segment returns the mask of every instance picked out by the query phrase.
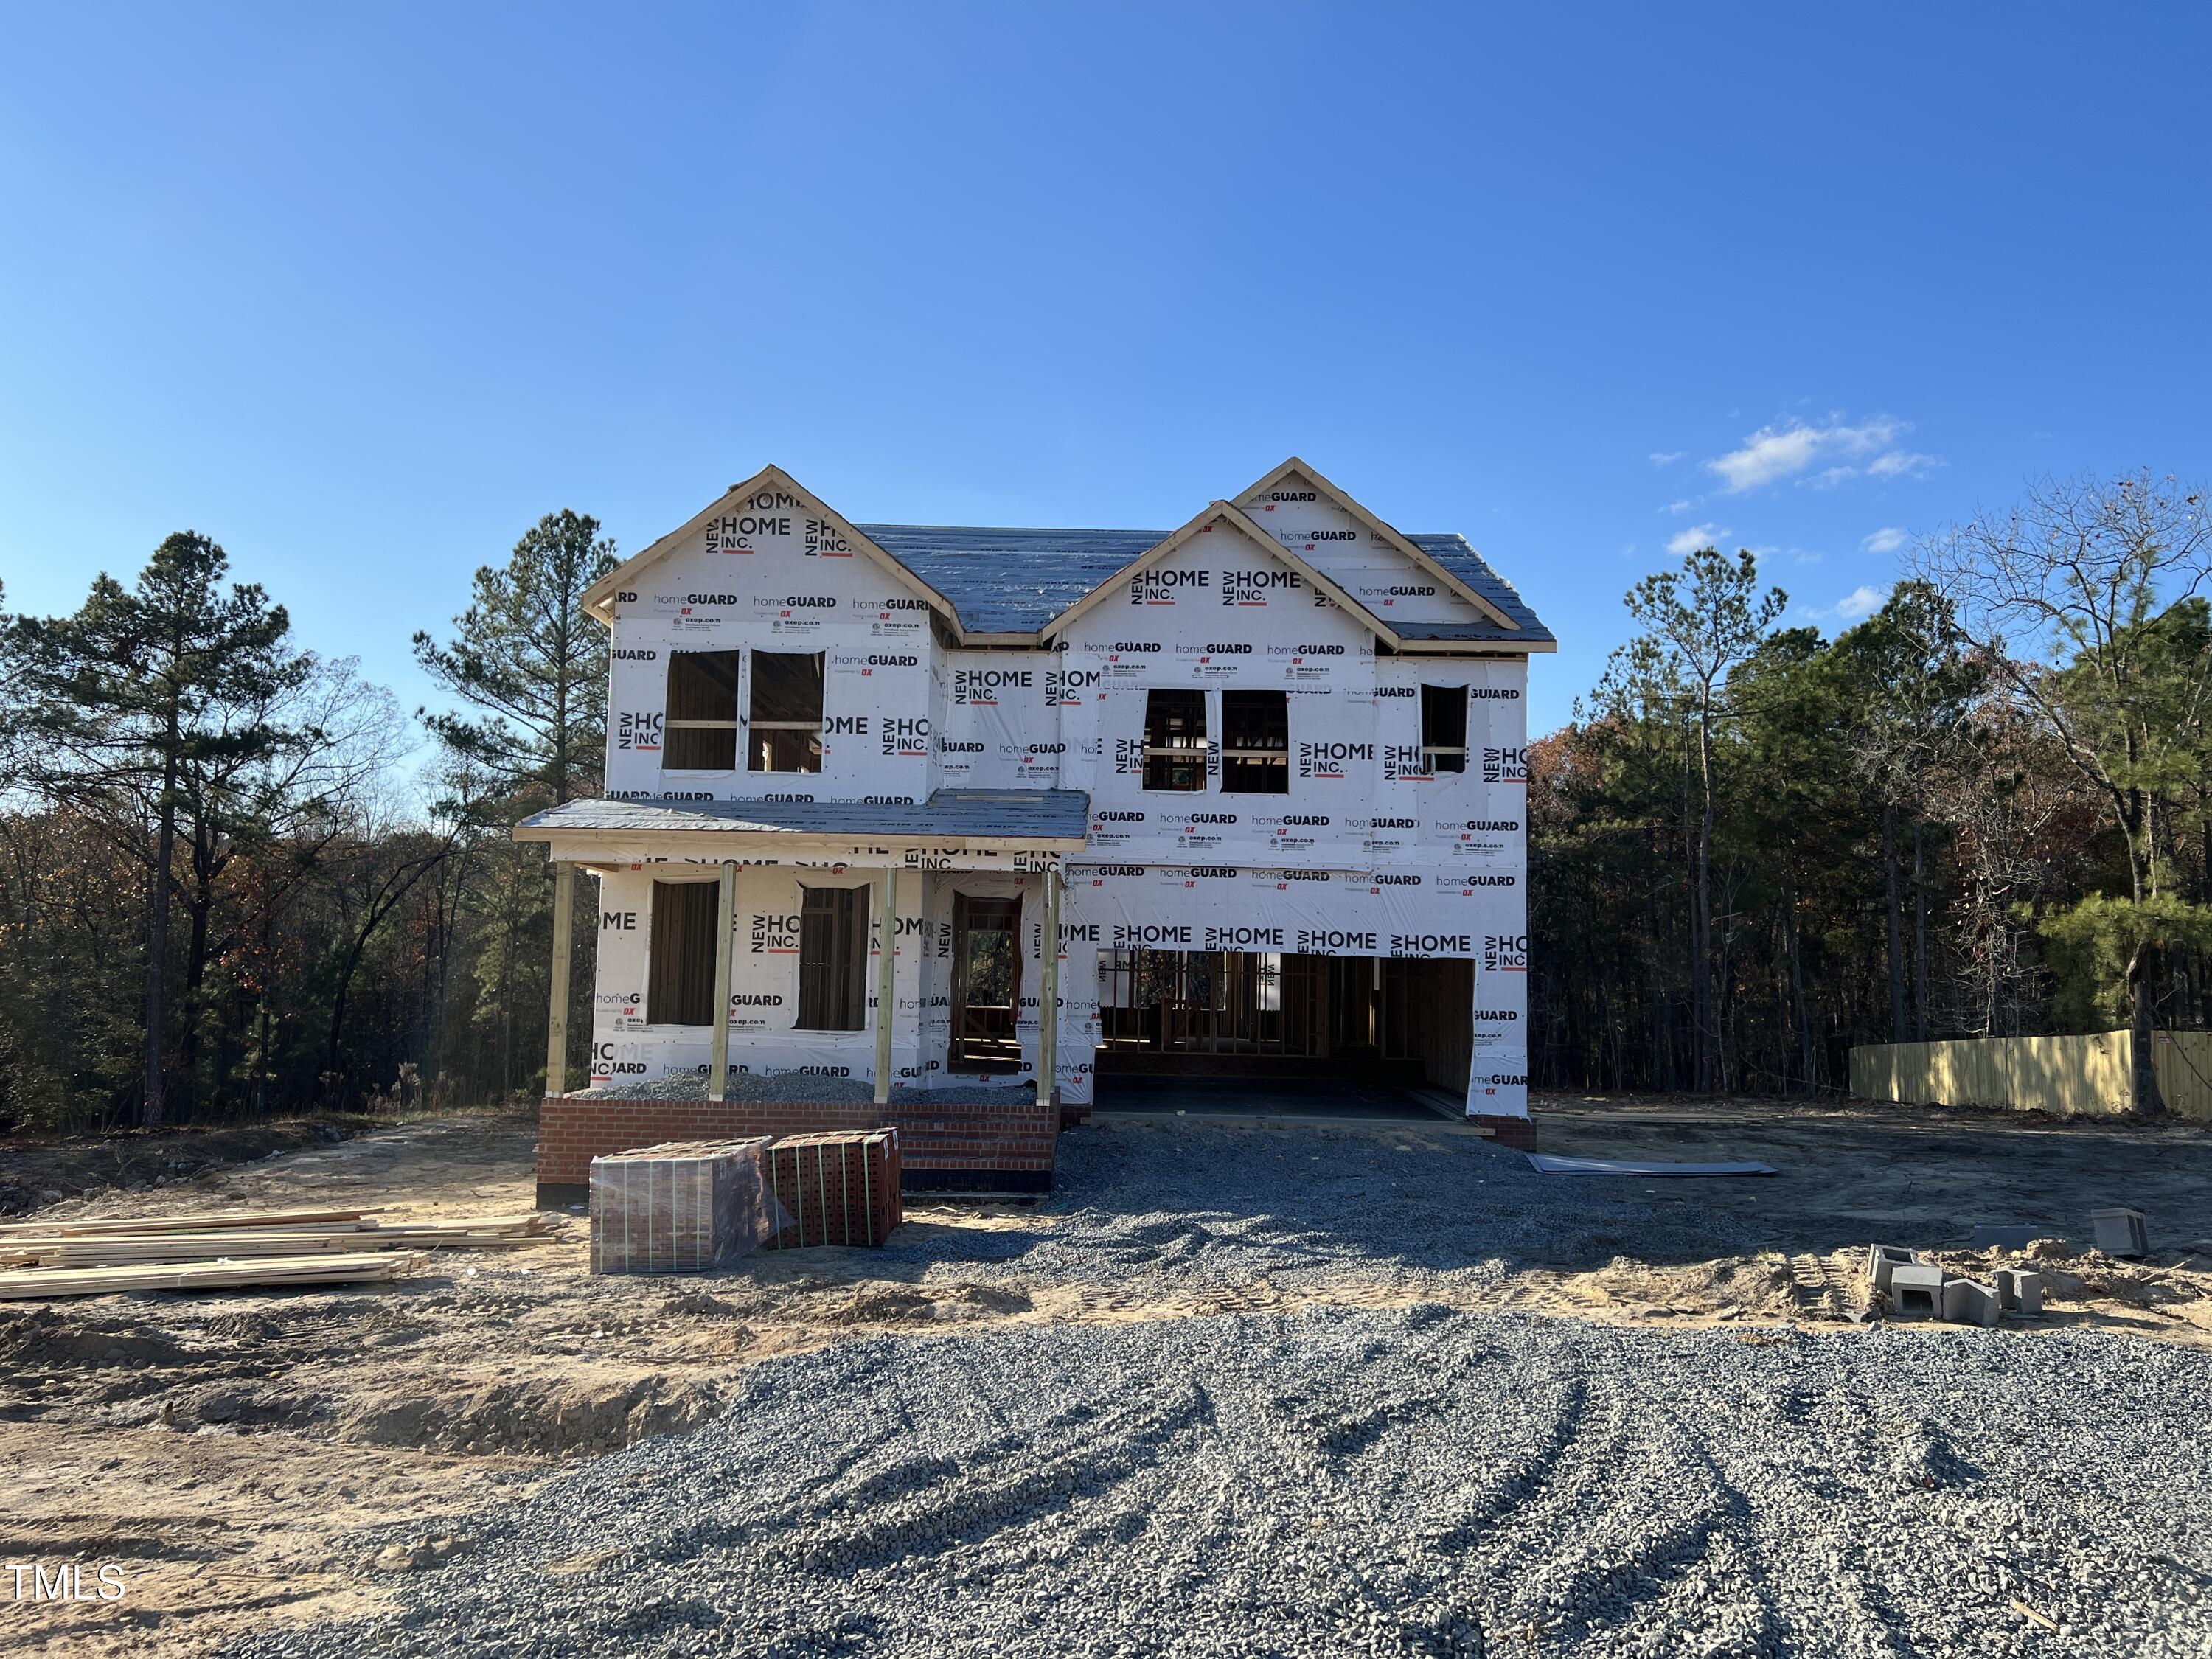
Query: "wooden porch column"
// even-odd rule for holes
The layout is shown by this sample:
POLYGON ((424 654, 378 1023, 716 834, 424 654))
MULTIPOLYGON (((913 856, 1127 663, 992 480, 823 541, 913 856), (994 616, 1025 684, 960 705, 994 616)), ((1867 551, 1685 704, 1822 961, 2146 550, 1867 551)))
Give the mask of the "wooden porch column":
POLYGON ((729 1002, 732 967, 732 957, 738 866, 730 862, 720 866, 714 986, 714 1012, 710 1030, 710 1053, 706 1097, 710 1102, 720 1102, 726 1096, 729 1040, 729 1002))
POLYGON ((554 911, 545 1091, 548 1096, 565 1095, 571 960, 573 902, 576 869, 573 863, 557 860, 555 865, 554 911))
POLYGON ((1057 872, 1048 868, 1043 873, 1041 964, 1039 988, 1040 1018, 1037 1067, 1037 1098, 1040 1107, 1050 1106, 1055 1085, 1059 990, 1059 933, 1060 882, 1057 872))
POLYGON ((889 1103, 892 1078, 892 1040, 896 1004, 895 986, 897 869, 888 865, 882 872, 878 899, 880 944, 877 992, 874 1074, 874 1103, 880 1106, 889 1103))

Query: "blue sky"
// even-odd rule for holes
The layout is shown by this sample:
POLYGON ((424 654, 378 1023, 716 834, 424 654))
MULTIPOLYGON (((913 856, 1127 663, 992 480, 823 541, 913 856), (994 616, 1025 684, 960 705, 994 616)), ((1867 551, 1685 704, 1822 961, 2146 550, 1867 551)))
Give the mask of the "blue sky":
POLYGON ((1167 527, 1297 452, 1406 530, 1462 530, 1562 636, 1533 672, 1532 727, 1556 726, 1626 631, 1620 592, 1698 537, 1755 548, 1801 616, 1847 620, 1889 584, 1905 538, 2012 496, 2032 474, 2136 467, 2207 476, 2209 165, 2200 76, 2211 26, 2193 9, 1261 7, 30 8, 0 15, 0 571, 11 609, 72 607, 96 569, 133 572, 165 532, 199 528, 291 608, 301 640, 423 702, 405 641, 464 603, 470 573, 555 507, 591 512, 633 550, 773 459, 852 519, 1167 527))

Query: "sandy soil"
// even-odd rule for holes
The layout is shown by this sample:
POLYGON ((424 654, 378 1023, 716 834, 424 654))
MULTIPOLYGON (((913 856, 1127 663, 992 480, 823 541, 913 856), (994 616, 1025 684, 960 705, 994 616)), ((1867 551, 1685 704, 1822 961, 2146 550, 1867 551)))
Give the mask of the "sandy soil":
MULTIPOLYGON (((866 1251, 813 1250, 754 1258, 741 1274, 710 1280, 607 1279, 587 1275, 580 1218, 558 1239, 523 1251, 440 1255, 422 1275, 385 1286, 183 1297, 160 1294, 0 1306, 0 1460, 10 1470, 0 1563, 122 1562, 129 1591, 119 1605, 0 1602, 0 1651, 58 1656, 197 1654, 274 1620, 335 1615, 376 1602, 401 1574, 469 1551, 463 1517, 497 1491, 520 1496, 562 1460, 685 1429, 713 1415, 750 1363, 877 1331, 1038 1321, 1112 1321, 1286 1308, 1317 1301, 1376 1307, 1437 1299, 1617 1321, 1740 1324, 1751 1342, 1777 1320, 1850 1320, 1864 1302, 1856 1265, 1867 1243, 1963 1237, 1975 1221, 2024 1222, 2083 1237, 2089 1207, 2133 1201, 2194 1237, 2212 1238, 2212 1135, 2194 1128, 2080 1127, 1956 1115, 1800 1108, 1784 1103, 1564 1098, 1545 1102, 1546 1149, 1596 1156, 1764 1158, 1786 1172, 1775 1179, 1687 1182, 1676 1202, 1734 1207, 1770 1224, 1770 1249, 1719 1261, 1644 1261, 1626 1231, 1614 1261, 1588 1272, 1522 1262, 1496 1288, 1352 1285, 1285 1291, 1262 1280, 1202 1297, 882 1275, 866 1251), (408 1520, 411 1543, 366 1559, 354 1537, 365 1524, 408 1520)), ((418 1220, 516 1214, 531 1206, 534 1124, 526 1117, 428 1119, 136 1191, 112 1190, 47 1206, 41 1218, 360 1203, 418 1220)), ((2212 1248, 2191 1256, 2178 1234, 2142 1265, 2040 1246, 2054 1291, 2049 1328, 2093 1323, 2155 1339, 2212 1343, 2212 1248)), ((1026 1208, 935 1206, 910 1209, 906 1241, 943 1229, 1032 1228, 1049 1220, 1026 1208)), ((1979 1273, 1997 1259, 1952 1255, 1951 1264, 1979 1273)))

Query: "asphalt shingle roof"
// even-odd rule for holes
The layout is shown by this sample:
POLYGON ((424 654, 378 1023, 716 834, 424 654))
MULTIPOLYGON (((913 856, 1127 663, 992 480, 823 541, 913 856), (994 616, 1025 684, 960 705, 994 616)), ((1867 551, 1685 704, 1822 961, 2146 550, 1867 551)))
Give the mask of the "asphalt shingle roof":
MULTIPOLYGON (((1035 634, 1110 576, 1172 533, 1160 531, 938 526, 870 524, 855 527, 952 602, 969 632, 1035 634)), ((1533 644, 1556 642, 1516 591, 1458 534, 1414 534, 1407 538, 1521 625, 1517 631, 1486 623, 1413 625, 1393 619, 1391 626, 1406 637, 1533 644)))

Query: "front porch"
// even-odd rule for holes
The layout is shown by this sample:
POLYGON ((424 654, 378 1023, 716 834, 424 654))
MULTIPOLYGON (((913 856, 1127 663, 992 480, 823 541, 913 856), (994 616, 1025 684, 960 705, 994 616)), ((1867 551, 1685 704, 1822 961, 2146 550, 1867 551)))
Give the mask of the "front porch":
MULTIPOLYGON (((951 799, 870 807, 799 802, 714 803, 679 809, 625 802, 578 802, 527 821, 517 836, 550 842, 556 888, 545 1095, 541 1104, 537 1193, 542 1206, 584 1202, 592 1158, 665 1141, 890 1127, 899 1133, 905 1186, 914 1191, 984 1194, 1048 1191, 1062 1113, 1060 950, 1060 855, 1080 848, 1086 799, 1076 792, 963 792, 951 799), (568 1029, 574 879, 581 867, 600 884, 590 1090, 569 1093, 568 1029), (970 951, 963 927, 993 929, 970 951)), ((1088 1054, 1068 1061, 1089 1081, 1088 1054)))

